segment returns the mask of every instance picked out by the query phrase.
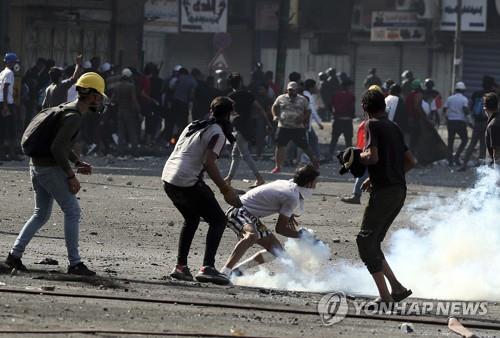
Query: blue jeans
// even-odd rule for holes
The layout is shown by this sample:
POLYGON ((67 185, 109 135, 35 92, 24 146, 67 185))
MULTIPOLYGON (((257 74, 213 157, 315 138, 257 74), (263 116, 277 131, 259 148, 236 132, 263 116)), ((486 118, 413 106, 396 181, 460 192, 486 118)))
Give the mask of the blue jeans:
POLYGON ((362 177, 356 178, 356 179, 353 191, 353 195, 361 196, 362 194, 362 185, 364 181, 368 178, 369 174, 367 169, 366 169, 364 174, 362 177))
POLYGON ((64 214, 64 231, 66 244, 70 266, 73 266, 81 262, 78 245, 79 237, 79 231, 80 209, 78 201, 75 195, 70 192, 66 176, 63 170, 59 167, 54 166, 50 167, 30 166, 30 172, 35 198, 35 208, 32 217, 26 222, 18 236, 10 253, 17 257, 22 257, 26 247, 39 229, 48 221, 51 215, 54 200, 57 202, 64 214))
POLYGON ((250 153, 249 143, 244 137, 241 133, 237 132, 236 135, 236 141, 233 146, 232 153, 232 159, 228 176, 229 178, 233 179, 237 171, 240 162, 240 158, 243 157, 244 162, 245 161, 252 172, 257 178, 261 176, 256 165, 250 153))

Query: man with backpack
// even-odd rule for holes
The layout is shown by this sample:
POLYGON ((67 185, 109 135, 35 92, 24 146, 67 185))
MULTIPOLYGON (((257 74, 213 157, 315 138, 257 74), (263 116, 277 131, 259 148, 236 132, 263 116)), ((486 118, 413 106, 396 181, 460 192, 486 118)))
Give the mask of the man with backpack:
POLYGON ((105 83, 103 78, 96 73, 90 72, 81 76, 76 83, 76 89, 78 93, 78 99, 59 106, 44 110, 34 117, 23 134, 22 145, 24 153, 31 158, 30 171, 33 188, 35 195, 35 210, 33 215, 26 223, 19 234, 5 262, 11 268, 23 271, 27 271, 21 260, 26 247, 39 229, 49 220, 54 200, 58 203, 64 214, 64 230, 69 262, 68 273, 85 276, 94 276, 95 272, 87 268, 80 258, 78 246, 79 231, 80 209, 76 195, 80 189, 80 184, 70 163, 74 164, 77 173, 91 175, 92 169, 90 164, 80 161, 78 155, 72 151, 73 144, 81 126, 83 114, 100 111, 105 95, 105 83))
POLYGON ((482 82, 482 90, 475 91, 472 95, 471 100, 471 114, 473 121, 473 129, 471 139, 466 151, 463 164, 457 171, 464 171, 467 169, 468 163, 471 158, 477 144, 479 141, 479 153, 478 164, 480 159, 485 159, 486 153, 486 145, 484 135, 486 130, 488 118, 483 108, 483 98, 485 94, 495 92, 496 86, 495 80, 490 76, 484 75, 482 82))

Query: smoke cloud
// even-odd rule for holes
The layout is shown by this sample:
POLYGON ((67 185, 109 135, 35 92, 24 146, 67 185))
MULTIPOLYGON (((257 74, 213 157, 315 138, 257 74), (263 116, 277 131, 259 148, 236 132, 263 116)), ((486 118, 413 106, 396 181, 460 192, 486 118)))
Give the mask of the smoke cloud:
MULTIPOLYGON (((473 188, 467 189, 445 199, 430 195, 418 199, 406 206, 403 212, 410 214, 414 226, 394 231, 388 240, 387 260, 402 283, 413 290, 414 297, 461 300, 500 300, 500 187, 496 184, 499 178, 497 172, 485 167, 478 170, 478 180, 473 188)), ((286 255, 280 257, 274 265, 272 274, 267 266, 260 267, 255 273, 233 279, 234 284, 301 291, 326 292, 335 290, 357 294, 376 295, 376 288, 368 272, 359 260, 341 261, 331 259, 331 250, 326 244, 307 241, 290 239, 285 242, 286 255)))

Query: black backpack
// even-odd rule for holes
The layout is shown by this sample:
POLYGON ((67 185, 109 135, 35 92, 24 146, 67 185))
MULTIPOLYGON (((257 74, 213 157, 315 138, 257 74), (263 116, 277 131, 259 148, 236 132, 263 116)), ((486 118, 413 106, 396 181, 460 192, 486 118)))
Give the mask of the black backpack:
POLYGON ((58 131, 61 119, 69 112, 76 112, 81 113, 77 109, 68 107, 65 105, 60 105, 58 106, 44 109, 35 115, 23 133, 21 144, 22 148, 24 154, 30 157, 52 157, 51 148, 50 150, 53 141, 58 131))

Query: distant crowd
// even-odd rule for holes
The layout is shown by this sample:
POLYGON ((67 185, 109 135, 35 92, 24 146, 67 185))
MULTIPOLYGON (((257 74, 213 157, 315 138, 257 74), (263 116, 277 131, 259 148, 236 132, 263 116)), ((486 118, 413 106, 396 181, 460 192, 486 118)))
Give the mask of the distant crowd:
MULTIPOLYGON (((278 122, 275 116, 283 106, 281 95, 288 95, 289 85, 284 89, 278 88, 272 71, 264 71, 261 63, 256 64, 247 84, 240 74, 218 70, 212 75, 206 75, 196 68, 188 69, 180 65, 175 66, 168 77, 161 79, 158 65, 148 62, 141 71, 135 68, 115 66, 96 57, 84 62, 81 57, 75 57, 75 64, 64 68, 56 66, 54 60, 40 58, 22 76, 17 55, 9 53, 4 57, 5 68, 0 74, 0 97, 5 106, 2 111, 0 133, 0 160, 21 160, 19 141, 24 129, 34 115, 43 109, 76 99, 75 81, 85 72, 96 72, 106 80, 106 92, 109 98, 102 113, 85 115, 78 145, 81 154, 111 154, 119 156, 164 155, 171 151, 184 127, 191 121, 204 119, 208 116, 210 102, 216 97, 240 90, 250 93, 245 107, 239 104, 240 133, 244 135, 251 153, 258 161, 265 152, 282 146, 283 150, 275 153, 276 161, 275 171, 281 170, 281 166, 308 163, 311 157, 319 163, 332 160, 336 152, 339 138, 343 135, 346 147, 353 145, 355 112, 358 104, 352 90, 354 83, 345 72, 338 72, 333 67, 319 73, 316 79, 303 79, 299 72, 290 72, 287 84, 292 83, 297 94, 306 99, 307 121, 299 126, 307 128, 306 137, 307 146, 295 135, 277 135, 282 122, 278 122), (331 137, 327 151, 321 151, 315 129, 324 129, 324 123, 333 120, 331 137)), ((462 81, 456 84, 455 93, 448 98, 442 98, 431 77, 421 81, 409 70, 403 72, 400 83, 390 79, 383 81, 377 76, 376 68, 371 68, 363 84, 366 89, 377 85, 385 95, 389 117, 401 127, 410 148, 423 165, 438 158, 431 156, 427 162, 425 149, 439 141, 435 138, 428 137, 425 131, 427 124, 436 127, 446 123, 448 130, 446 157, 450 166, 459 165, 459 170, 465 170, 473 155, 478 142, 480 146, 475 165, 485 158, 484 132, 487 120, 483 112, 481 101, 484 93, 498 91, 495 79, 486 75, 483 80, 483 90, 473 93, 470 98, 465 97, 466 86, 462 81), (468 126, 473 128, 468 148, 468 126), (457 135, 460 140, 458 147, 453 146, 457 135)))

